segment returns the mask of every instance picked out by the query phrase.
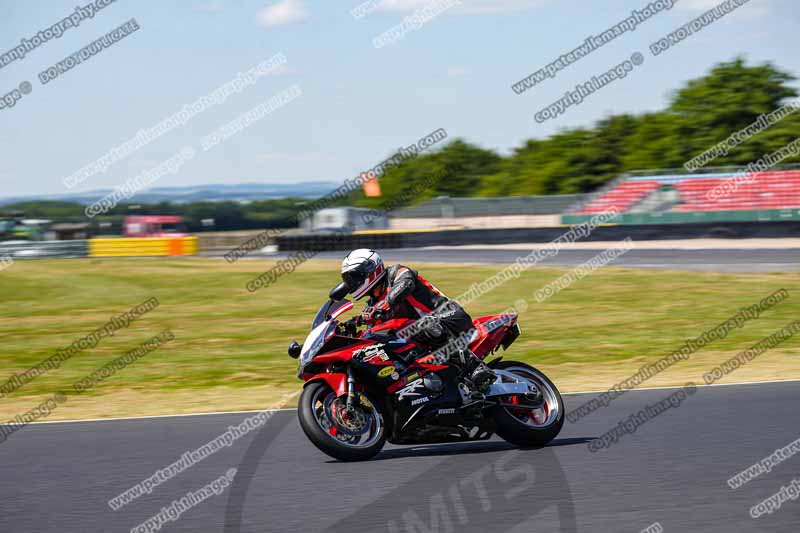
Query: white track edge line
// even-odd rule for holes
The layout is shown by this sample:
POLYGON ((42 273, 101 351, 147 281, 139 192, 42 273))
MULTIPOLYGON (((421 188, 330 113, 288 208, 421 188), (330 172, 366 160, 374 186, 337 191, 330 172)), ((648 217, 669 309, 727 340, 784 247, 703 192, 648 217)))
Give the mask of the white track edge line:
MULTIPOLYGON (((252 410, 240 411, 226 411, 178 414, 154 415, 135 416, 71 420, 60 420, 52 421, 32 422, 26 425, 36 425, 55 424, 133 420, 168 418, 203 416, 240 414, 250 414, 264 412, 296 411, 296 408, 281 408, 277 409, 252 410)), ((743 382, 707 385, 698 383, 697 387, 725 387, 768 384, 783 383, 793 383, 800 382, 800 379, 791 379, 787 380, 775 380, 743 382)), ((626 390, 625 392, 638 392, 660 390, 678 389, 684 387, 682 386, 670 386, 639 388, 626 390)), ((573 396, 589 394, 598 394, 609 391, 607 390, 571 392, 562 393, 562 396, 573 396)), ((0 425, 8 425, 6 424, 0 423, 0 425)))

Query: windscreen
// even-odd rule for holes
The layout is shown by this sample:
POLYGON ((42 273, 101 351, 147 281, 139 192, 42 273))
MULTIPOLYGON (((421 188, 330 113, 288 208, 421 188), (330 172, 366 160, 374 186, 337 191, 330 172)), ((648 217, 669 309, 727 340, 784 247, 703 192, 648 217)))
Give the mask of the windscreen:
POLYGON ((311 328, 313 329, 323 322, 327 320, 329 316, 342 307, 352 303, 347 300, 335 301, 329 300, 324 303, 313 320, 311 328))

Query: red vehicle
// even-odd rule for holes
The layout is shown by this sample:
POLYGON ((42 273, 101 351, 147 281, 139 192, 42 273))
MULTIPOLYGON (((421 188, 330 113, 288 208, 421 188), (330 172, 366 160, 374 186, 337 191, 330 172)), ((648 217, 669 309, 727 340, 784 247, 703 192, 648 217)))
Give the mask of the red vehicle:
MULTIPOLYGON (((498 375, 496 380, 484 394, 471 391, 463 382, 460 369, 456 366, 423 364, 414 359, 427 352, 411 340, 399 338, 395 333, 413 321, 406 319, 393 319, 360 331, 364 324, 358 316, 341 324, 336 318, 353 308, 353 302, 344 299, 347 289, 342 284, 331 291, 330 300, 322 306, 313 321, 311 331, 302 346, 293 341, 289 348, 289 356, 299 359, 298 377, 306 382, 298 406, 299 421, 307 437, 324 453, 343 461, 367 460, 379 453, 386 441, 395 444, 422 444, 484 440, 495 434, 514 444, 522 446, 543 446, 557 436, 564 424, 564 403, 556 387, 542 372, 526 364, 496 358, 486 364, 498 375)), ((520 333, 516 314, 502 314, 474 319, 475 330, 468 347, 481 358, 511 345, 520 333)))
POLYGON ((176 216, 136 215, 138 216, 126 216, 123 222, 123 235, 127 237, 153 237, 157 238, 172 237, 183 237, 188 235, 185 231, 182 217, 176 216))

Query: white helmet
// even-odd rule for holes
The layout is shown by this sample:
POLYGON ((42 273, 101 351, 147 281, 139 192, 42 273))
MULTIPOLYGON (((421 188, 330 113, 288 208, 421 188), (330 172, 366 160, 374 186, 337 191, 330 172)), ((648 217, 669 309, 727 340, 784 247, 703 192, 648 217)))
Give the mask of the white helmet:
POLYGON ((355 299, 359 299, 365 296, 386 274, 383 262, 378 253, 373 250, 365 249, 358 249, 349 253, 343 260, 341 271, 342 279, 348 287, 350 292, 355 299))

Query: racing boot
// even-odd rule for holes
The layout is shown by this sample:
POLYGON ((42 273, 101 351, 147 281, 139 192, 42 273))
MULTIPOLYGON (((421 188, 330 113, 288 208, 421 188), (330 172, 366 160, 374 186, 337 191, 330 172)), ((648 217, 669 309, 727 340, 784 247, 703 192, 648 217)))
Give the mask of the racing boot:
POLYGON ((464 373, 468 382, 472 385, 474 390, 482 394, 487 392, 491 384, 495 382, 497 376, 482 360, 469 350, 462 350, 460 355, 464 361, 464 373))

